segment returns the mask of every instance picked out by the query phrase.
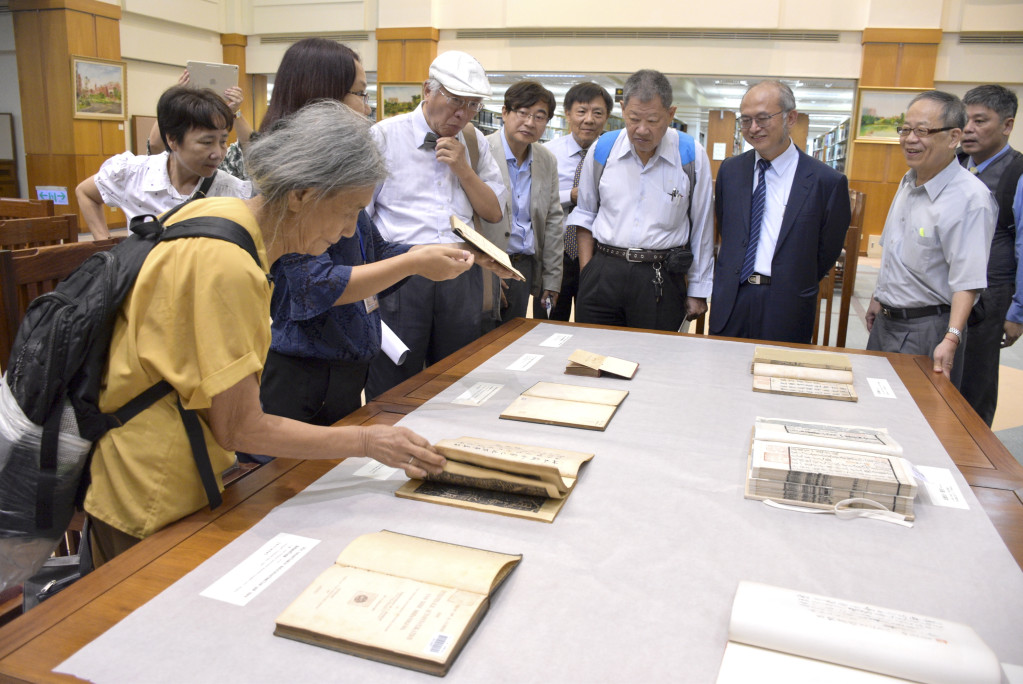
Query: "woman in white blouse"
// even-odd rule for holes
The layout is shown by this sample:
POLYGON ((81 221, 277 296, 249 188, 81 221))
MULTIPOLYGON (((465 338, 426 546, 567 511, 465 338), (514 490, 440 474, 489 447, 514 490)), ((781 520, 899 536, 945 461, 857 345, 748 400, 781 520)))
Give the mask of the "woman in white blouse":
POLYGON ((217 168, 226 153, 228 137, 235 119, 226 102, 210 89, 197 90, 176 86, 166 91, 158 101, 157 116, 160 131, 167 151, 157 155, 137 155, 127 152, 115 156, 104 162, 98 173, 83 181, 76 189, 80 210, 95 239, 108 239, 109 232, 103 210, 103 204, 122 209, 128 222, 135 216, 145 214, 159 215, 194 195, 248 198, 253 194, 251 184, 224 173, 217 173, 217 168))

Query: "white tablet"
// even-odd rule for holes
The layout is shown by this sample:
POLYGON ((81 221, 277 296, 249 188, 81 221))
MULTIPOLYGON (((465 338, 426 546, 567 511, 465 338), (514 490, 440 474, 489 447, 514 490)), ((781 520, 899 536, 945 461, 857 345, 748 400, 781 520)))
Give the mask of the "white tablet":
POLYGON ((188 87, 197 89, 209 88, 222 96, 226 88, 238 86, 238 66, 230 64, 212 63, 193 61, 187 61, 187 67, 189 74, 188 87))

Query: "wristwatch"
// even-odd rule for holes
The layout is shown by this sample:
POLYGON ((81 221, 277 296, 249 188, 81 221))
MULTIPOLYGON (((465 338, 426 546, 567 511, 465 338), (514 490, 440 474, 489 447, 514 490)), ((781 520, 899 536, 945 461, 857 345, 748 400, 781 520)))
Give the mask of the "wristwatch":
POLYGON ((950 326, 947 329, 946 334, 950 333, 956 336, 960 345, 962 342, 962 331, 954 327, 950 326))

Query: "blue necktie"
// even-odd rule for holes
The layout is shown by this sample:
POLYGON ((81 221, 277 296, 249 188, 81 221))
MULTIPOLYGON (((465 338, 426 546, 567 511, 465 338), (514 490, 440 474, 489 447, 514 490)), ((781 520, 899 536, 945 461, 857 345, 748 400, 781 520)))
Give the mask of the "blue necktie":
POLYGON ((759 180, 752 197, 751 208, 750 234, 740 276, 740 282, 745 282, 753 275, 766 200, 766 172, 771 166, 770 161, 763 159, 758 160, 759 180))

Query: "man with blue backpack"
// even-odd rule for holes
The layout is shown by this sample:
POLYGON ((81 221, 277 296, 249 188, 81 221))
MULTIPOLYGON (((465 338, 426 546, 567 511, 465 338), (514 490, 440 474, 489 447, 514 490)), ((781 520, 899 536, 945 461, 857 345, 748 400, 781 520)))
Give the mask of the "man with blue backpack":
POLYGON ((577 206, 565 224, 577 226, 580 278, 576 310, 577 322, 676 331, 685 321, 705 313, 712 288, 713 266, 713 237, 711 183, 708 158, 703 147, 684 132, 670 128, 675 113, 672 90, 666 76, 654 70, 640 70, 627 79, 623 93, 623 114, 626 136, 619 130, 603 134, 582 166, 577 206))

